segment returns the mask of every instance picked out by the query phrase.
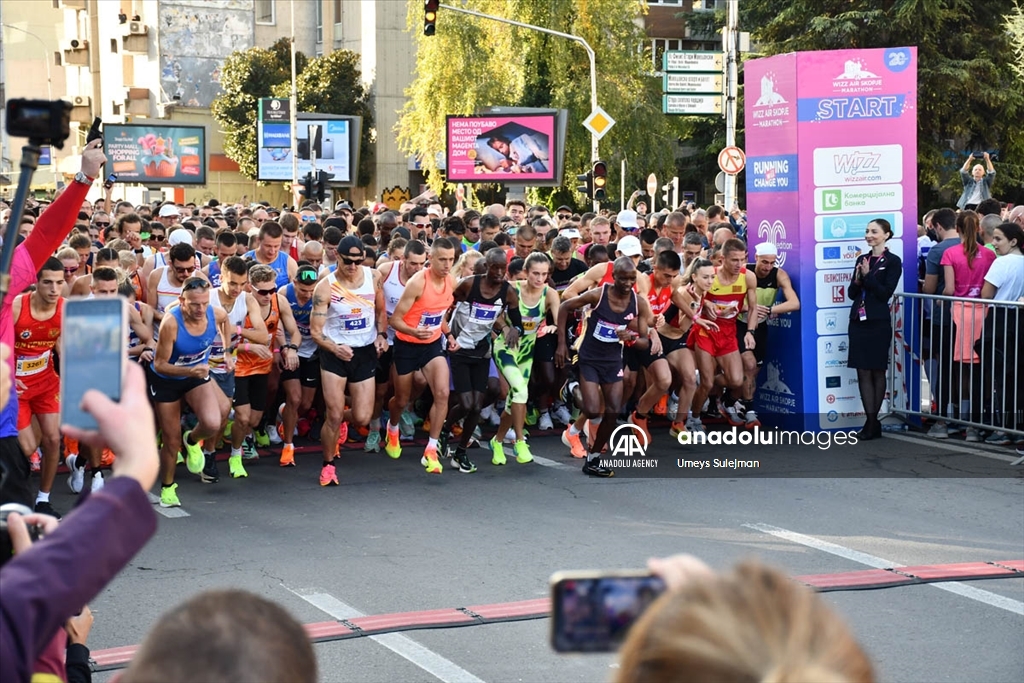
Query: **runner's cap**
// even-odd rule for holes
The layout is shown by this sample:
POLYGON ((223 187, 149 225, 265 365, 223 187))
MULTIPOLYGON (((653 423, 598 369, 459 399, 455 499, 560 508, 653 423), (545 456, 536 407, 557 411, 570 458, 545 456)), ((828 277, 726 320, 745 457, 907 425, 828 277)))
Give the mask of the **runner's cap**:
POLYGON ((757 257, 766 256, 778 256, 777 248, 775 244, 770 242, 764 242, 757 245, 755 249, 755 253, 757 257))

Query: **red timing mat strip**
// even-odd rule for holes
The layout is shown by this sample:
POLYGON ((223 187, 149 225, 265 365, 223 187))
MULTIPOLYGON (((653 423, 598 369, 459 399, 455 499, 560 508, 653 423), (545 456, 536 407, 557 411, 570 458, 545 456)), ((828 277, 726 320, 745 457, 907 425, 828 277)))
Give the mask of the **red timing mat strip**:
MULTIPOLYGON (((550 611, 550 601, 547 597, 529 600, 481 605, 459 608, 450 608, 359 617, 350 620, 318 622, 304 625, 307 633, 313 642, 327 642, 411 630, 447 628, 546 618, 550 611)), ((939 582, 1024 577, 1024 560, 996 561, 899 567, 792 577, 798 581, 821 592, 877 589, 939 582)), ((100 671, 123 668, 130 662, 138 648, 138 645, 92 651, 93 671, 100 671)))

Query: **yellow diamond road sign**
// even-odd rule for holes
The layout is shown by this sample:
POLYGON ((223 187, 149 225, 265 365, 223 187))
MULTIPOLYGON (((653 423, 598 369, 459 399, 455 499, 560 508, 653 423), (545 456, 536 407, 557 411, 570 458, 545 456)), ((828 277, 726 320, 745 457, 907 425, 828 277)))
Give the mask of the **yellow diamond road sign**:
POLYGON ((583 123, 584 127, 597 137, 599 141, 611 128, 616 122, 602 109, 598 106, 583 123))

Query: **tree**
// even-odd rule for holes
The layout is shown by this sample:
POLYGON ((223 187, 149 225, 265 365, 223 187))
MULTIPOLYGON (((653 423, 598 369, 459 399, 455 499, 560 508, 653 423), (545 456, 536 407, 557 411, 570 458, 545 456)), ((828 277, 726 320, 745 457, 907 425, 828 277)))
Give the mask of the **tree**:
MULTIPOLYGON (((422 36, 423 0, 409 0, 408 25, 417 38, 417 70, 397 127, 398 143, 405 152, 417 156, 432 188, 440 193, 445 183, 434 157, 445 150, 445 116, 476 114, 491 106, 523 106, 569 110, 563 183, 559 189, 534 192, 533 197, 557 203, 573 203, 582 199, 574 192, 576 175, 590 168, 590 134, 581 124, 591 111, 589 66, 585 52, 577 42, 440 9, 436 36, 422 36)), ((580 36, 595 49, 599 105, 618 122, 600 142, 601 155, 610 168, 609 188, 618 188, 621 159, 626 158, 632 177, 641 178, 653 171, 663 175, 672 167, 677 141, 673 120, 661 113, 661 83, 650 75, 650 56, 639 49, 647 42, 643 29, 635 23, 646 7, 636 0, 470 0, 464 5, 482 12, 580 36)), ((634 184, 627 181, 627 196, 634 184)))
MULTIPOLYGON (((989 0, 974 3, 961 0, 746 0, 740 4, 741 26, 751 28, 753 41, 767 55, 796 51, 917 45, 918 51, 918 166, 919 206, 937 206, 941 189, 957 195, 961 184, 955 172, 971 149, 998 149, 995 195, 1008 201, 1024 202, 1024 129, 1024 92, 1019 79, 1021 33, 1014 42, 1012 34, 1014 0, 989 0)), ((1014 25, 1020 27, 1019 7, 1014 25)))
POLYGON ((1024 9, 1015 1, 1013 10, 1007 15, 1005 25, 1007 31, 1011 37, 1011 41, 1016 57, 1016 61, 1012 66, 1022 84, 1024 84, 1024 9))
MULTIPOLYGON (((225 131, 225 154, 239 165, 240 173, 254 179, 257 174, 257 131, 258 99, 269 97, 290 97, 291 63, 289 38, 281 38, 270 49, 254 48, 232 53, 225 62, 222 74, 222 92, 211 105, 212 114, 225 131)), ((348 50, 338 50, 310 60, 300 52, 296 55, 296 87, 298 112, 362 116, 361 154, 356 185, 365 186, 371 182, 374 155, 373 118, 368 91, 361 81, 358 55, 348 50)))

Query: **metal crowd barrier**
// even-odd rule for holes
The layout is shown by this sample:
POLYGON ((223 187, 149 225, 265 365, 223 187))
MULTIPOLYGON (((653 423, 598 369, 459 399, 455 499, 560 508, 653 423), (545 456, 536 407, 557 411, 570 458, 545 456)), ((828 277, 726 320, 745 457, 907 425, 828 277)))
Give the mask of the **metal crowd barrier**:
POLYGON ((1024 303, 900 292, 895 294, 891 310, 894 337, 888 384, 890 413, 907 418, 924 418, 945 423, 955 430, 967 430, 972 440, 999 439, 1003 433, 1013 442, 1024 438, 1024 303))

